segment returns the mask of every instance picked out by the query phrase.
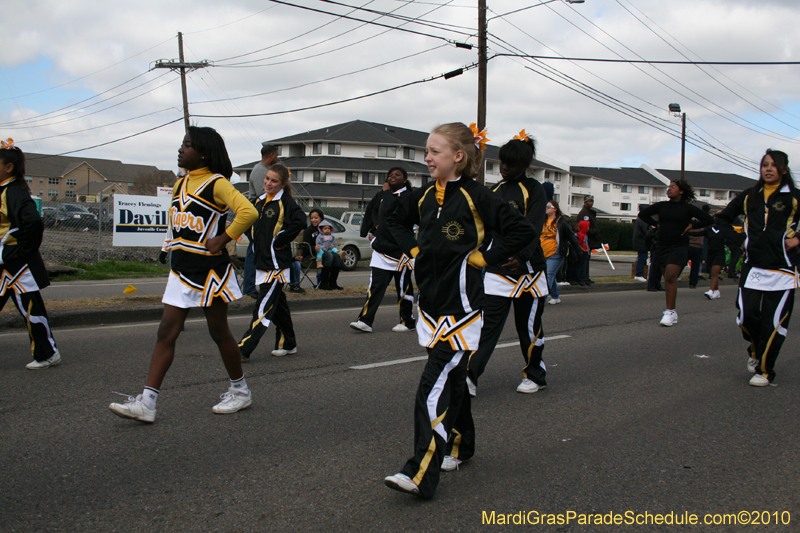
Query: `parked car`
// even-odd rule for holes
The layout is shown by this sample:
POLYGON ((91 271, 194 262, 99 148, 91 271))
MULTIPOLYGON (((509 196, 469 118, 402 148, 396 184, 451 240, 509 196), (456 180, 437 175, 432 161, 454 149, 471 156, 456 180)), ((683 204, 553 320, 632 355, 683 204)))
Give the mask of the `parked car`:
POLYGON ((56 217, 56 208, 43 206, 41 215, 44 227, 53 227, 55 223, 56 217))
POLYGON ((81 230, 86 229, 98 229, 98 218, 93 214, 84 206, 72 204, 62 204, 57 208, 54 226, 61 228, 81 230))
MULTIPOLYGON (((336 239, 337 247, 345 252, 344 264, 345 264, 344 270, 350 271, 355 269, 359 261, 371 259, 372 251, 369 240, 360 236, 359 232, 348 227, 338 219, 327 216, 324 218, 333 226, 336 239)), ((246 251, 249 244, 249 239, 243 234, 236 244, 236 257, 243 261, 246 255, 246 251)))
POLYGON ((346 211, 341 216, 341 222, 355 230, 360 232, 361 225, 363 220, 363 215, 361 212, 353 211, 346 211))

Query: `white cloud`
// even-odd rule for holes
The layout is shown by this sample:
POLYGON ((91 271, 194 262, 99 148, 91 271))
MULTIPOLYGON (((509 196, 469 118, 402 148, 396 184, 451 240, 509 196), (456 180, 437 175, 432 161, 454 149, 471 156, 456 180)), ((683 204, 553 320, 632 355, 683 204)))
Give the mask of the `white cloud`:
MULTIPOLYGON (((179 0, 172 2, 145 1, 131 4, 41 0, 27 3, 4 32, 15 51, 0 58, 0 86, 9 97, 0 101, 0 136, 12 136, 30 151, 57 153, 98 144, 140 132, 181 116, 180 85, 177 81, 112 108, 89 115, 176 77, 173 72, 133 92, 60 118, 11 127, 9 121, 51 111, 110 88, 147 71, 154 59, 177 59, 176 31, 183 31, 187 61, 223 59, 263 48, 271 49, 224 63, 274 57, 263 62, 284 64, 255 68, 212 67, 189 74, 189 97, 192 114, 227 115, 276 112, 321 104, 380 90, 446 72, 475 61, 477 53, 448 46, 402 61, 329 81, 252 98, 205 104, 199 102, 277 91, 368 67, 442 44, 438 39, 377 28, 285 6, 255 1, 220 2, 179 0), (174 110, 90 131, 37 141, 25 141, 113 123, 165 108, 174 110), (25 76, 42 61, 53 67, 44 79, 25 76), (83 76, 79 81, 36 95, 27 95, 83 76), (85 118, 45 126, 74 117, 85 118)), ((795 1, 718 0, 588 0, 583 5, 547 4, 507 16, 517 29, 498 17, 490 22, 492 52, 503 52, 500 39, 530 54, 616 58, 604 45, 629 59, 680 60, 684 58, 623 9, 624 5, 686 55, 716 61, 798 61, 800 36, 783 28, 800 15, 800 5, 795 1), (606 35, 581 15, 613 36, 606 35), (557 51, 538 45, 534 38, 557 51)), ((678 121, 667 114, 667 103, 679 102, 689 118, 689 137, 700 135, 721 148, 723 144, 756 162, 767 147, 787 150, 793 163, 800 155, 796 139, 800 129, 800 74, 796 67, 756 66, 703 67, 716 81, 696 67, 662 65, 657 67, 547 60, 546 64, 601 92, 653 115, 653 120, 679 132, 678 121), (788 141, 761 135, 736 125, 743 118, 789 137, 788 141), (755 108, 752 103, 789 124, 783 124, 755 108)), ((536 135, 540 154, 575 165, 680 167, 680 140, 623 115, 526 69, 524 59, 496 57, 489 63, 488 122, 492 143, 501 144, 524 127, 536 135)), ((294 113, 241 119, 195 118, 196 123, 217 128, 225 137, 234 165, 257 159, 259 142, 358 118, 426 131, 440 122, 476 120, 476 70, 449 80, 441 79, 354 102, 294 113)), ((181 122, 84 154, 173 168, 183 127, 181 122)), ((463 7, 442 7, 424 18, 454 25, 476 27, 476 10, 463 7)), ((687 167, 748 174, 745 170, 688 146, 687 167)), ((413 17, 434 8, 429 4, 376 0, 367 7, 413 17)), ((490 16, 519 8, 519 1, 489 0, 490 16)), ((464 40, 463 36, 424 26, 406 25, 407 29, 464 40)), ((103 99, 164 73, 156 70, 96 100, 103 99)), ((311 0, 295 0, 298 4, 345 14, 346 10, 311 0)), ((352 16, 369 20, 376 16, 357 11, 352 16)), ((398 21, 384 17, 379 22, 396 25, 398 21)))

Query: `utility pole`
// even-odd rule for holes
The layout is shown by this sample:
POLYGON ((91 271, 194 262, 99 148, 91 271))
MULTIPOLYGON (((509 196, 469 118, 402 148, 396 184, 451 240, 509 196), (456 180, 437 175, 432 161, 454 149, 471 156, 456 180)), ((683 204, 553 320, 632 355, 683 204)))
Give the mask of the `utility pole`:
MULTIPOLYGON (((477 126, 479 132, 486 127, 487 101, 487 31, 486 0, 478 0, 479 17, 478 18, 478 93, 477 126)), ((483 185, 484 182, 485 161, 481 166, 477 181, 483 185)))
POLYGON ((178 31, 179 62, 163 60, 156 61, 152 69, 161 68, 167 68, 180 71, 182 91, 185 129, 187 132, 190 125, 189 118, 188 102, 186 80, 186 72, 203 68, 209 66, 209 61, 205 60, 193 63, 185 63, 184 58, 182 33, 178 31))

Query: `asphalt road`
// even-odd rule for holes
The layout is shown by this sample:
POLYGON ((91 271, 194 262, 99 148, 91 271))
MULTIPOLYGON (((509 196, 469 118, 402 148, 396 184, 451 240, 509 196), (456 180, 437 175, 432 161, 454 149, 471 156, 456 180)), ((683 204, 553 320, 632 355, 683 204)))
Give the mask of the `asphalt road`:
MULTIPOLYGON (((155 425, 144 425, 112 416, 106 404, 119 399, 111 390, 137 394, 143 385, 156 332, 154 323, 56 330, 64 361, 61 366, 38 372, 27 371, 25 332, 0 333, 0 474, 0 531, 483 531, 483 516, 523 513, 609 513, 694 514, 768 511, 773 525, 755 528, 762 531, 798 531, 799 509, 800 371, 798 337, 790 332, 777 365, 777 387, 749 388, 744 344, 733 322, 733 288, 723 289, 723 300, 707 301, 699 290, 680 289, 678 300, 679 323, 671 328, 659 327, 664 293, 633 292, 565 294, 561 305, 547 307, 544 318, 547 341, 548 388, 534 395, 516 394, 522 359, 513 331, 507 327, 473 401, 478 438, 476 456, 458 471, 444 474, 435 499, 426 502, 384 488, 382 478, 398 471, 412 450, 414 393, 424 362, 403 360, 425 356, 413 333, 391 333, 396 317, 393 305, 380 309, 373 334, 356 333, 347 327, 357 309, 295 313, 294 320, 300 340, 299 354, 282 358, 269 357, 271 330, 245 371, 254 396, 253 407, 232 415, 214 415, 210 410, 227 386, 225 371, 201 318, 192 320, 178 342, 177 357, 162 390, 155 425), (358 369, 354 367, 394 361, 399 364, 358 369), (790 513, 790 526, 774 526, 775 518, 786 520, 790 513)), ((745 526, 579 525, 576 518, 567 525, 528 525, 524 531, 745 531, 745 526)), ((230 326, 237 336, 245 329, 246 317, 232 317, 230 326)), ((489 530, 520 530, 520 526, 495 526, 489 530)))

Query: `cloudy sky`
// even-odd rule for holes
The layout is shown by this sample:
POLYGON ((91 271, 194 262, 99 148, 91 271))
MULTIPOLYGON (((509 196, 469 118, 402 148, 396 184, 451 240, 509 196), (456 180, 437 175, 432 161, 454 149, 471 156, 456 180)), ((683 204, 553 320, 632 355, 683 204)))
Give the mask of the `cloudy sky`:
MULTIPOLYGON (((27 0, 1 21, 6 47, 0 58, 0 138, 13 137, 25 151, 107 158, 174 169, 183 130, 180 83, 177 73, 151 68, 158 59, 178 59, 177 32, 183 32, 185 61, 209 60, 213 66, 188 74, 188 94, 193 123, 216 128, 225 138, 234 166, 255 160, 262 141, 358 119, 427 131, 439 123, 476 120, 477 68, 446 81, 438 75, 476 63, 478 51, 454 47, 454 42, 477 44, 477 0, 289 0, 279 3, 266 0, 97 2, 93 0, 27 0), (344 103, 336 102, 386 90, 381 94, 344 103)), ((492 143, 500 145, 523 128, 536 136, 540 155, 571 165, 680 168, 680 120, 667 112, 668 103, 679 103, 687 115, 687 169, 732 172, 752 177, 765 148, 784 149, 800 173, 800 65, 711 65, 596 62, 520 57, 535 56, 637 61, 800 62, 800 2, 794 0, 588 0, 578 5, 556 0, 539 5, 539 0, 489 0, 488 130, 492 143)))

